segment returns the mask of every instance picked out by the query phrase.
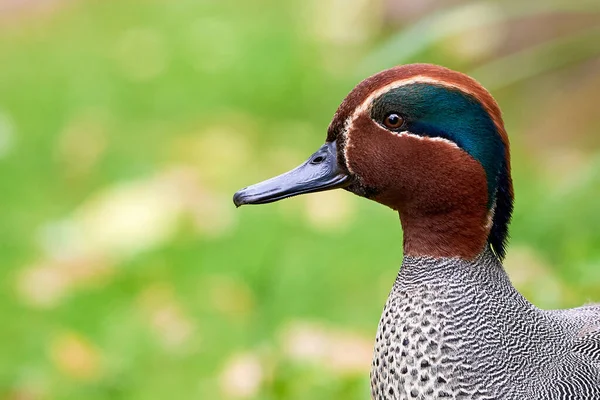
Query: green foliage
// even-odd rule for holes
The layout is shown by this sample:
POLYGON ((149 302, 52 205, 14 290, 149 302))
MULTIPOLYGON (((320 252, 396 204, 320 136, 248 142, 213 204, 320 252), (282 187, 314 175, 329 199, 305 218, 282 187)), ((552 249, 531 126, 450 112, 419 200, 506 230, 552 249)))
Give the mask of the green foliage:
POLYGON ((437 24, 444 11, 427 18, 387 40, 372 33, 357 43, 322 33, 326 27, 314 25, 319 2, 261 0, 257 1, 183 1, 57 2, 57 9, 12 15, 0 22, 0 184, 2 195, 0 232, 2 275, 0 286, 0 309, 5 321, 0 331, 0 398, 65 399, 96 399, 233 398, 246 392, 255 399, 362 399, 368 396, 369 352, 382 305, 400 264, 402 237, 396 213, 343 192, 291 199, 279 204, 235 210, 230 197, 236 189, 295 166, 323 143, 327 125, 340 100, 357 82, 356 70, 371 72, 405 60, 434 61, 473 68, 485 85, 487 80, 497 89, 513 141, 517 202, 507 266, 521 289, 540 306, 573 306, 589 300, 600 300, 600 212, 597 205, 600 171, 596 150, 587 150, 565 180, 544 169, 543 146, 526 147, 527 128, 543 117, 536 109, 520 111, 540 98, 524 97, 529 88, 518 84, 546 70, 538 67, 519 68, 559 48, 578 63, 597 52, 588 45, 597 39, 597 31, 587 31, 566 46, 543 48, 476 63, 449 56, 447 60, 435 55, 435 44, 447 40, 445 34, 421 37, 417 33, 437 24), (414 44, 391 59, 378 57, 407 42, 414 44), (368 42, 382 42, 382 52, 365 52, 368 42), (505 82, 492 79, 510 70, 505 82))

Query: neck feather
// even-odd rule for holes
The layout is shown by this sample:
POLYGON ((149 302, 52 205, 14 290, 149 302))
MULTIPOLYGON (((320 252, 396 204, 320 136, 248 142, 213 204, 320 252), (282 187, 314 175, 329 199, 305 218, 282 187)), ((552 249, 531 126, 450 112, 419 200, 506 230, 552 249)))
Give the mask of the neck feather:
POLYGON ((480 276, 482 281, 487 282, 494 280, 489 277, 490 274, 495 275, 501 280, 507 280, 509 279, 501 263, 489 246, 485 246, 485 248, 475 257, 469 260, 459 259, 456 257, 443 257, 421 256, 405 255, 403 259, 400 275, 409 281, 418 276, 423 276, 450 275, 462 270, 467 271, 476 281, 480 276))
POLYGON ((424 215, 410 209, 399 212, 404 236, 404 254, 408 256, 427 256, 437 258, 458 258, 468 260, 474 259, 488 248, 487 241, 490 226, 489 221, 489 213, 484 208, 475 208, 470 210, 460 209, 454 210, 441 214, 434 214, 424 215))

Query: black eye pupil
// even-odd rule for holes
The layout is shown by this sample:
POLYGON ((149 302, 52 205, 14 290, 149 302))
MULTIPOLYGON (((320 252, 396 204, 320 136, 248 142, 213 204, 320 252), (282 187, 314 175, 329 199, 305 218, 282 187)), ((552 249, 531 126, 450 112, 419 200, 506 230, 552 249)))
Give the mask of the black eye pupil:
POLYGON ((387 127, 390 128, 397 128, 401 126, 403 122, 402 118, 397 114, 394 113, 387 116, 384 122, 387 127))

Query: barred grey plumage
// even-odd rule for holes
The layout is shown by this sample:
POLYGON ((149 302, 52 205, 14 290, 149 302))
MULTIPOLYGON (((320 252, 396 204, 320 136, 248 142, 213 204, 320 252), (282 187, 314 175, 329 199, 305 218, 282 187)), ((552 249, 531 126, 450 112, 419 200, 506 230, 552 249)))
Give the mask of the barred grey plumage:
POLYGON ((600 305, 590 305, 569 310, 542 311, 530 303, 513 287, 500 262, 490 250, 486 249, 479 257, 472 261, 423 257, 405 257, 402 266, 384 309, 377 333, 371 377, 372 398, 376 400, 425 399, 509 399, 519 400, 548 399, 589 400, 600 399, 600 305))

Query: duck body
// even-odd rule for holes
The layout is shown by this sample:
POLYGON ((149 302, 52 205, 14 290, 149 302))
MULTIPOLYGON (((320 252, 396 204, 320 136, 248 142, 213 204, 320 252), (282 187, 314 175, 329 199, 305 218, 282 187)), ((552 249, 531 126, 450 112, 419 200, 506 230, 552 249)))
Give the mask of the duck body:
POLYGON ((600 399, 600 307, 592 306, 572 310, 550 311, 540 310, 525 299, 512 285, 502 266, 491 251, 487 250, 472 261, 406 256, 384 309, 377 332, 371 376, 372 398, 378 400, 407 399, 573 399, 600 399), (596 330, 588 329, 598 323, 596 330))
POLYGON ((341 103, 328 129, 326 143, 304 163, 289 172, 243 189, 234 194, 235 205, 268 203, 297 195, 340 188, 389 207, 399 214, 403 232, 404 260, 384 309, 377 332, 371 376, 371 395, 374 400, 447 399, 478 400, 600 400, 600 304, 568 310, 544 311, 532 305, 514 288, 502 265, 505 254, 514 198, 510 166, 509 142, 497 102, 479 83, 464 74, 435 65, 413 64, 395 67, 372 76, 359 83, 341 103))

